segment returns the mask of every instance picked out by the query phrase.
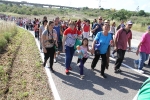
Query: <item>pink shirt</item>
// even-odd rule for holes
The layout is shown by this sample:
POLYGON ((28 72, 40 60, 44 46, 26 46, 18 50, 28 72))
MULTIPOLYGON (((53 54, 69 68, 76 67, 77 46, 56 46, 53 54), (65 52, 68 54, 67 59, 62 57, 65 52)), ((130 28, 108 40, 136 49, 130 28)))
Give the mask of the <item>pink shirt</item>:
POLYGON ((115 37, 117 41, 117 45, 118 49, 126 50, 127 48, 127 44, 129 39, 132 39, 132 32, 131 31, 127 32, 125 31, 127 30, 120 28, 122 29, 119 29, 115 35, 115 37))
POLYGON ((88 48, 84 48, 83 46, 80 46, 80 48, 83 52, 83 56, 84 58, 88 58, 89 56, 87 49, 88 48))
POLYGON ((148 33, 144 33, 142 36, 141 43, 142 41, 142 45, 140 47, 139 51, 142 52, 147 53, 145 54, 150 54, 150 34, 148 33))

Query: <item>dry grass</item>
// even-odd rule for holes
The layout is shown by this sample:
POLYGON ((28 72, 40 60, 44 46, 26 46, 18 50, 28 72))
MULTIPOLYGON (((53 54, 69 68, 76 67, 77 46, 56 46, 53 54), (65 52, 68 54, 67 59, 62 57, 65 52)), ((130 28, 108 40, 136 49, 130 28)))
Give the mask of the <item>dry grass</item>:
POLYGON ((22 29, 20 29, 18 28, 17 34, 13 37, 11 41, 5 49, 5 51, 1 52, 0 57, 0 100, 53 100, 53 98, 52 93, 50 89, 47 81, 47 77, 43 68, 41 65, 41 61, 39 53, 33 37, 30 33, 22 29))
POLYGON ((15 24, 15 23, 10 22, 0 21, 0 51, 2 51, 6 46, 9 41, 10 43, 11 38, 17 33, 17 28, 15 24))

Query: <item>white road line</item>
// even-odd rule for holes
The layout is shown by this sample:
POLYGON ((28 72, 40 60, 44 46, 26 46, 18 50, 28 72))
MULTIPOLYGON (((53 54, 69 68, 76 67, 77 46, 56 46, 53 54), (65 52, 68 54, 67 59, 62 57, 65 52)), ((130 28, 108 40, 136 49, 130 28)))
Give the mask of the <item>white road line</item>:
MULTIPOLYGON (((150 77, 149 75, 139 73, 138 70, 131 67, 123 63, 122 64, 122 65, 138 73, 142 75, 142 76, 149 77, 150 77)), ((111 60, 115 61, 117 60, 111 57, 109 57, 111 60)))
MULTIPOLYGON (((49 68, 45 67, 45 70, 48 77, 49 84, 50 86, 55 100, 61 100, 56 87, 51 74, 49 68)), ((42 61, 44 61, 44 57, 43 53, 40 52, 40 48, 39 41, 36 39, 35 39, 37 47, 38 47, 40 55, 42 59, 42 61)), ((33 32, 28 31, 33 35, 34 38, 34 36, 33 32)), ((24 29, 24 28, 23 27, 23 29, 24 29)))

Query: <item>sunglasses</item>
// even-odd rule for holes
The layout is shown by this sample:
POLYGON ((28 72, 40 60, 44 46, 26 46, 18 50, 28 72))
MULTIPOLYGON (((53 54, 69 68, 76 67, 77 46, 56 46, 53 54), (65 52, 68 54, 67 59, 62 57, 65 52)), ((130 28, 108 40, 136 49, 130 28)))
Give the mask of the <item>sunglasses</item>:
POLYGON ((101 20, 103 19, 98 19, 101 20))

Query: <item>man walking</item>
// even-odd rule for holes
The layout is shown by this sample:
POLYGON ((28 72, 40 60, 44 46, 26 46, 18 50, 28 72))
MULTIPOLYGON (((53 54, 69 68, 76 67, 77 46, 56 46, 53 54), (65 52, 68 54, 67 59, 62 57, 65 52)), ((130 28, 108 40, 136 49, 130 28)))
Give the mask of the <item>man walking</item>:
POLYGON ((129 46, 128 50, 130 51, 131 49, 131 45, 132 33, 130 29, 132 28, 132 21, 128 21, 126 24, 125 28, 122 28, 118 30, 115 36, 115 49, 117 52, 117 58, 115 64, 115 69, 114 67, 115 73, 121 72, 120 68, 121 64, 123 61, 125 53, 127 49, 127 42, 129 46))

